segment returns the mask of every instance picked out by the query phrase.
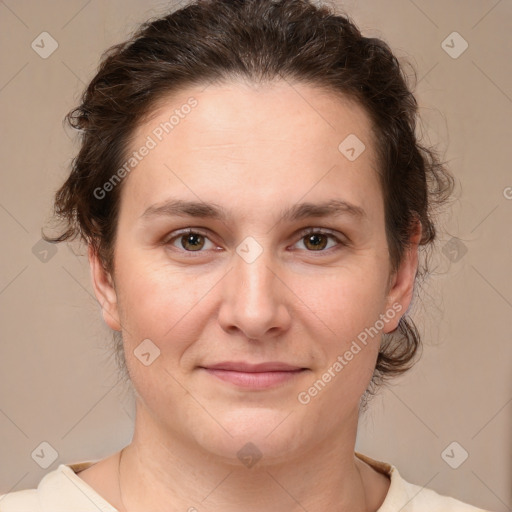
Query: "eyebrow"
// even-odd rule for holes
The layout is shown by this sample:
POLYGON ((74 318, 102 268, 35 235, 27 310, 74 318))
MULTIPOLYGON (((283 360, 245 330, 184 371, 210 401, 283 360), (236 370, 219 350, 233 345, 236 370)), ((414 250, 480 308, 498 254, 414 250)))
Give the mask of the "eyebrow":
MULTIPOLYGON (((319 218, 334 217, 345 215, 355 218, 357 220, 363 220, 367 218, 365 210, 361 207, 340 199, 331 199, 331 200, 319 203, 304 202, 296 204, 288 208, 281 210, 280 217, 280 221, 291 222, 313 217, 319 218)), ((226 222, 229 216, 226 210, 222 207, 214 203, 208 203, 200 201, 188 201, 176 199, 170 199, 162 203, 152 205, 147 208, 140 217, 143 220, 161 216, 166 216, 170 217, 175 216, 201 218, 207 218, 226 222)))

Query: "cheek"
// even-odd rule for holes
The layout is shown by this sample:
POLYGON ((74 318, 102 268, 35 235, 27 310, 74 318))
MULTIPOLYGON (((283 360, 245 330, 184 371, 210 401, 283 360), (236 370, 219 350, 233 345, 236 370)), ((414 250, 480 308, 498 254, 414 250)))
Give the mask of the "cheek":
POLYGON ((197 337, 208 318, 208 295, 213 292, 219 275, 206 272, 200 276, 192 276, 183 269, 172 267, 171 265, 152 267, 141 262, 126 259, 118 268, 119 288, 118 294, 122 326, 125 333, 125 342, 132 350, 143 340, 147 338, 153 341, 161 351, 181 351, 197 337))
MULTIPOLYGON (((308 305, 315 314, 314 318, 318 328, 316 343, 320 342, 323 355, 321 368, 314 377, 319 378, 341 397, 351 401, 365 390, 373 374, 381 340, 382 324, 380 317, 385 306, 385 280, 381 273, 368 271, 364 272, 351 268, 319 283, 315 288, 303 288, 299 293, 306 297, 308 305)), ((325 399, 331 394, 326 392, 325 399)), ((312 337, 316 330, 312 329, 312 337)))
POLYGON ((373 325, 382 313, 385 302, 385 277, 378 272, 374 272, 368 267, 361 269, 352 267, 343 269, 321 279, 309 280, 303 280, 300 287, 297 287, 297 294, 315 314, 319 322, 324 324, 339 341, 346 340, 350 336, 356 336, 362 330, 373 325))
POLYGON ((210 315, 206 309, 208 305, 208 292, 213 289, 216 279, 206 274, 193 280, 182 272, 169 268, 161 268, 152 271, 141 267, 131 272, 128 265, 119 273, 122 284, 119 291, 121 317, 126 365, 132 382, 145 403, 152 404, 151 408, 158 408, 165 404, 171 407, 184 400, 186 393, 179 383, 182 379, 183 354, 200 338, 210 315))

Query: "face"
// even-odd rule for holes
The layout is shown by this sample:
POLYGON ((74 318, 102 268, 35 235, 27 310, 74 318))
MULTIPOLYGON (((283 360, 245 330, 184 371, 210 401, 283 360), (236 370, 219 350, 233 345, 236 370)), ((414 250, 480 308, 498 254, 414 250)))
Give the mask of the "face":
POLYGON ((355 432, 360 399, 372 378, 382 333, 394 330, 410 302, 416 267, 416 250, 408 251, 398 272, 391 275, 384 221, 384 209, 369 118, 358 104, 305 85, 278 82, 260 87, 235 82, 222 85, 188 89, 163 101, 147 123, 139 126, 131 148, 142 157, 124 179, 115 251, 115 272, 111 279, 103 273, 95 253, 90 252, 94 286, 108 326, 123 332, 126 361, 137 395, 137 430, 152 422, 171 441, 178 439, 234 461, 238 450, 249 441, 270 459, 301 453, 355 432))

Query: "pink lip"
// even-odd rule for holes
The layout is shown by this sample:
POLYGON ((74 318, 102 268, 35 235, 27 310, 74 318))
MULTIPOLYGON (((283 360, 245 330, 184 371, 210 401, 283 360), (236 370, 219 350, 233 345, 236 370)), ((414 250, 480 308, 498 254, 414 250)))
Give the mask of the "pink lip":
POLYGON ((278 362, 272 362, 257 364, 250 364, 242 362, 224 362, 206 367, 201 367, 211 375, 222 380, 236 385, 242 387, 256 389, 262 389, 274 386, 289 381, 307 369, 278 362))
POLYGON ((258 372, 291 371, 303 369, 303 368, 279 362, 269 362, 257 364, 251 364, 244 362, 228 361, 206 366, 205 368, 215 370, 227 370, 250 373, 258 372))

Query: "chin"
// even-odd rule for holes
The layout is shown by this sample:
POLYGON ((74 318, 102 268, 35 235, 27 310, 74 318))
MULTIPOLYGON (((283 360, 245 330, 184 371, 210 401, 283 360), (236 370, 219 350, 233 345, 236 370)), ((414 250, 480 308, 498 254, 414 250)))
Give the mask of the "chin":
POLYGON ((241 408, 216 418, 219 423, 213 422, 208 427, 204 424, 197 426, 189 431, 196 439, 203 449, 219 457, 224 458, 226 462, 237 466, 253 464, 259 460, 259 466, 263 463, 278 463, 281 459, 286 460, 294 453, 298 453, 307 441, 306 433, 296 423, 298 419, 297 415, 283 409, 253 408, 241 408))

